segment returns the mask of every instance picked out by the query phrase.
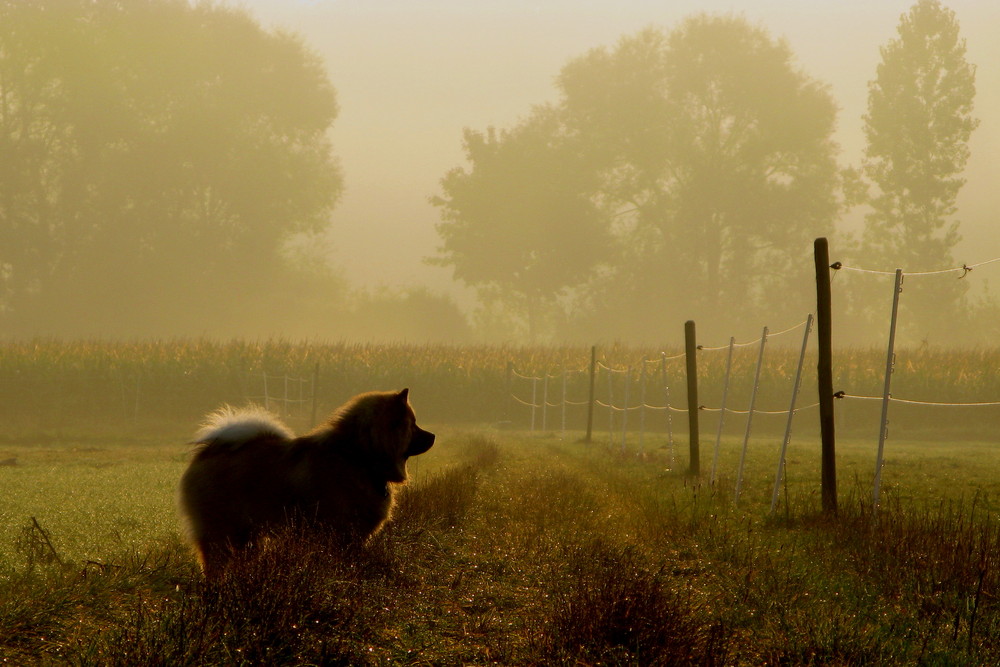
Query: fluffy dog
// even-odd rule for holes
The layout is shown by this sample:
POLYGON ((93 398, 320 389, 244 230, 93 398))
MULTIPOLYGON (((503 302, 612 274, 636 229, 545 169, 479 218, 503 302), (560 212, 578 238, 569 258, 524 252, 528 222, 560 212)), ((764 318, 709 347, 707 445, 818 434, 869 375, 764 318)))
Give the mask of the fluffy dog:
POLYGON ((232 557, 269 531, 298 522, 330 530, 344 545, 362 543, 388 521, 393 501, 393 485, 405 482, 407 457, 423 454, 434 444, 435 435, 418 427, 408 400, 408 389, 397 392, 373 392, 356 396, 336 411, 328 421, 306 435, 296 437, 285 425, 261 408, 234 409, 226 407, 211 415, 196 435, 197 450, 181 480, 179 501, 204 574, 210 578, 218 576, 232 557))

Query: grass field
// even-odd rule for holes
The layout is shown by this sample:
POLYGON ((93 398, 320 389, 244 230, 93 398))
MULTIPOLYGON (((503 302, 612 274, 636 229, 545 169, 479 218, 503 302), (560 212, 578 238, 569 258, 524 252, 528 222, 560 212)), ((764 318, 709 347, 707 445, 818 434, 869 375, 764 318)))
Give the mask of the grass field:
POLYGON ((701 479, 686 476, 687 446, 647 439, 642 457, 634 440, 625 449, 577 442, 578 431, 564 437, 487 429, 438 428, 438 445, 416 461, 412 482, 400 499, 396 520, 358 556, 338 556, 319 537, 284 535, 222 584, 204 585, 178 532, 173 490, 187 459, 186 433, 99 445, 89 438, 0 443, 0 458, 16 457, 18 465, 0 468, 0 659, 15 664, 644 664, 998 664, 1000 658, 1000 450, 995 443, 968 441, 946 446, 930 441, 888 441, 881 510, 870 511, 876 444, 869 439, 838 442, 840 512, 836 518, 820 515, 818 444, 812 436, 793 440, 777 513, 769 513, 780 442, 764 437, 752 440, 739 504, 733 498, 740 439, 724 440, 715 486, 708 484, 712 444, 703 443, 701 479))

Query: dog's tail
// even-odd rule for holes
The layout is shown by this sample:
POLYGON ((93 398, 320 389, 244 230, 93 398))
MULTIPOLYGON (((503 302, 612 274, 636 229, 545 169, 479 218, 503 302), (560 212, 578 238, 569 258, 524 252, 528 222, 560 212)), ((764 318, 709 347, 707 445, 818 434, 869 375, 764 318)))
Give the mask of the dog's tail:
POLYGON ((294 433, 276 416, 262 407, 255 405, 239 408, 227 405, 208 415, 195 435, 194 443, 202 446, 202 451, 209 449, 234 449, 251 440, 262 438, 275 438, 288 441, 294 438, 294 433))

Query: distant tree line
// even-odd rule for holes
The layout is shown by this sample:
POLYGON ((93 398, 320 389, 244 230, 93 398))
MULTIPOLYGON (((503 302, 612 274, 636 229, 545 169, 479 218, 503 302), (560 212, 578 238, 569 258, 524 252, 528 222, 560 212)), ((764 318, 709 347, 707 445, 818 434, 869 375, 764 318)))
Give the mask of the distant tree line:
MULTIPOLYGON (((868 145, 860 168, 840 170, 833 135, 837 108, 826 87, 796 68, 789 46, 739 17, 697 15, 668 32, 652 28, 623 38, 614 48, 599 48, 569 62, 557 76, 559 101, 537 107, 512 129, 465 130, 466 165, 447 172, 433 201, 441 210, 441 247, 432 262, 452 267, 455 277, 478 291, 482 305, 479 317, 537 339, 661 339, 688 318, 707 324, 718 334, 749 334, 764 323, 796 323, 812 308, 810 248, 813 237, 837 236, 836 223, 851 206, 867 209, 863 236, 838 235, 839 257, 878 267, 951 267, 958 234, 955 202, 973 128, 974 68, 966 62, 955 15, 935 0, 920 0, 900 19, 899 36, 884 48, 864 121, 868 145)), ((954 340, 956 318, 968 318, 967 282, 949 281, 914 311, 910 332, 944 343, 954 340)), ((890 300, 891 282, 883 291, 860 284, 838 304, 859 332, 881 328, 890 300)))
MULTIPOLYGON (((897 38, 885 45, 863 122, 868 145, 857 168, 841 169, 833 136, 837 107, 826 87, 799 69, 787 44, 740 17, 695 15, 669 31, 650 28, 572 59, 557 75, 558 100, 535 107, 510 129, 464 130, 465 164, 446 173, 432 201, 441 213, 439 252, 429 261, 453 269, 455 279, 475 290, 481 304, 472 321, 477 334, 495 339, 660 341, 675 338, 681 322, 693 318, 708 332, 753 336, 762 324, 794 323, 812 308, 810 245, 815 236, 832 236, 841 259, 877 267, 948 267, 960 234, 956 203, 973 129, 974 68, 967 62, 956 16, 936 0, 919 0, 900 20, 897 38), (864 213, 864 231, 856 237, 838 232, 838 221, 854 207, 864 213)), ((85 0, 42 2, 0 0, 0 334, 47 333, 122 336, 233 332, 249 336, 285 331, 382 339, 466 341, 474 334, 452 301, 422 289, 399 292, 365 288, 355 293, 329 261, 323 239, 344 180, 326 134, 338 115, 336 93, 319 58, 294 35, 262 29, 245 11, 210 2, 85 0)), ((908 337, 944 343, 999 310, 989 295, 970 298, 967 281, 952 280, 906 295, 908 337)), ((858 335, 882 328, 889 288, 859 279, 838 294, 841 313, 858 335)))

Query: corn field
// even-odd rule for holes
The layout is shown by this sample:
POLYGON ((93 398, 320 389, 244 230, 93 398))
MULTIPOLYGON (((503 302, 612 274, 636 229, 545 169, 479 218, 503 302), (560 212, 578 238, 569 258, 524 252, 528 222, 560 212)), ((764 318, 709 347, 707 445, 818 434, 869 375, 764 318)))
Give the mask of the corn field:
MULTIPOLYGON (((588 398, 590 348, 581 346, 489 346, 329 344, 278 340, 221 342, 208 339, 135 342, 8 341, 0 344, 0 414, 9 434, 68 431, 108 433, 151 425, 175 424, 178 431, 190 430, 203 414, 224 403, 241 404, 260 393, 263 374, 316 379, 316 407, 320 418, 351 396, 364 390, 410 388, 415 408, 425 423, 503 424, 524 429, 531 423, 528 411, 510 396, 531 397, 531 386, 510 377, 509 367, 525 374, 556 377, 568 369, 566 384, 566 396, 577 402, 588 398)), ((957 350, 924 348, 897 351, 892 396, 904 399, 962 403, 1000 400, 1000 348, 957 350)), ((933 435, 945 429, 952 435, 992 439, 1000 426, 1000 407, 930 407, 892 405, 893 429, 933 435)), ((598 361, 612 368, 652 368, 645 380, 652 402, 663 402, 664 384, 669 388, 671 406, 686 409, 684 359, 673 359, 655 365, 648 362, 678 355, 682 350, 611 346, 597 348, 598 361)), ((881 396, 885 362, 883 350, 842 348, 834 353, 835 388, 857 396, 881 396)), ((762 411, 787 409, 799 350, 775 346, 766 350, 757 403, 762 411)), ((726 362, 725 351, 699 351, 699 401, 708 408, 720 405, 726 362)), ((741 348, 734 354, 728 404, 733 409, 746 409, 757 359, 757 348, 741 348)), ((876 401, 838 401, 838 430, 850 433, 876 432, 879 406, 876 401)), ((815 356, 807 356, 798 406, 815 403, 815 356)), ((568 428, 584 429, 586 408, 574 407, 567 416, 568 428)), ((798 430, 814 429, 816 419, 806 411, 796 419, 798 430)), ((297 428, 309 426, 311 405, 290 419, 297 428)), ((562 391, 561 380, 552 379, 553 392, 562 391)), ((769 429, 768 420, 762 420, 754 429, 769 429)), ((716 418, 706 413, 703 420, 709 427, 716 418)))

